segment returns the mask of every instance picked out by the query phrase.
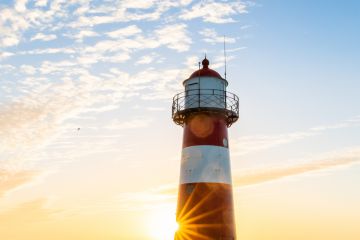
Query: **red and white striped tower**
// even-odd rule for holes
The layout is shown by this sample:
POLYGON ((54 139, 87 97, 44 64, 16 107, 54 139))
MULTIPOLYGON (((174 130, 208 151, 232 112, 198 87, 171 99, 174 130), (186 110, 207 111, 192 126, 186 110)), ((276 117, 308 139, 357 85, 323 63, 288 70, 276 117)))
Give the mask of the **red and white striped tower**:
POLYGON ((230 240, 236 239, 233 205, 229 149, 227 130, 239 117, 238 112, 239 107, 237 95, 225 91, 228 83, 220 74, 213 70, 209 69, 209 61, 205 58, 202 62, 203 68, 196 71, 187 79, 183 83, 185 91, 176 95, 173 99, 172 116, 175 123, 183 126, 184 130, 179 191, 178 195, 177 218, 179 229, 175 235, 175 239, 188 239, 195 240, 199 239, 230 240))

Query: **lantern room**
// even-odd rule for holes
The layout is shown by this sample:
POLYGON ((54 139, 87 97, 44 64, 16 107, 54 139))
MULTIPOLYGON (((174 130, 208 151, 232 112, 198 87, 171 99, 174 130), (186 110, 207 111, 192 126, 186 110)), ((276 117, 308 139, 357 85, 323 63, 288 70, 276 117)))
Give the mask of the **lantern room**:
POLYGON ((176 95, 173 99, 172 117, 175 123, 182 125, 185 123, 187 116, 191 115, 191 113, 202 111, 203 112, 215 112, 221 114, 223 114, 226 119, 229 126, 238 119, 238 98, 236 95, 226 91, 228 84, 227 80, 221 77, 219 73, 209 68, 209 60, 205 57, 202 62, 202 68, 196 71, 187 79, 183 81, 185 91, 176 95))

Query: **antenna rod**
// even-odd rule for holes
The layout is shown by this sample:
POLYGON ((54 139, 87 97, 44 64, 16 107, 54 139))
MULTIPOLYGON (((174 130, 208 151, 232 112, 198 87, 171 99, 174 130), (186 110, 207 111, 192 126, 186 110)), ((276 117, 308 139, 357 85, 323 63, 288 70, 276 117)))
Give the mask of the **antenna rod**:
POLYGON ((224 62, 225 74, 224 72, 225 80, 227 79, 226 73, 227 75, 227 69, 226 54, 226 49, 225 34, 224 36, 224 46, 223 44, 224 50, 224 62))
POLYGON ((198 62, 198 68, 199 66, 198 75, 198 106, 200 109, 200 91, 201 93, 200 88, 200 82, 201 84, 200 77, 200 62, 198 62))

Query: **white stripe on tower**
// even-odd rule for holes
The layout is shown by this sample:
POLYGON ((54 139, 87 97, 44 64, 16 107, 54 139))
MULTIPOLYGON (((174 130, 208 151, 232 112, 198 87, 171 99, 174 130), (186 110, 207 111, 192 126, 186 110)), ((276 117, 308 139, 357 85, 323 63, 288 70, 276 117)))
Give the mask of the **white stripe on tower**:
POLYGON ((224 147, 209 145, 197 145, 183 148, 182 153, 181 165, 180 184, 191 183, 203 182, 220 183, 231 184, 231 173, 230 168, 229 149, 224 147))

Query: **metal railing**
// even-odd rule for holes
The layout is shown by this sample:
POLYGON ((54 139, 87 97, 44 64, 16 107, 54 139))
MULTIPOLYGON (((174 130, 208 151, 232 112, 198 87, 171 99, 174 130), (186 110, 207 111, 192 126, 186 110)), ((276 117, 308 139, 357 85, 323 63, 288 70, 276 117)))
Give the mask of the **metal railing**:
POLYGON ((175 95, 173 99, 172 110, 172 117, 175 123, 182 125, 185 123, 187 117, 190 113, 202 111, 209 112, 214 112, 223 113, 227 121, 228 127, 237 120, 239 116, 239 98, 233 93, 216 89, 192 89, 175 95))

